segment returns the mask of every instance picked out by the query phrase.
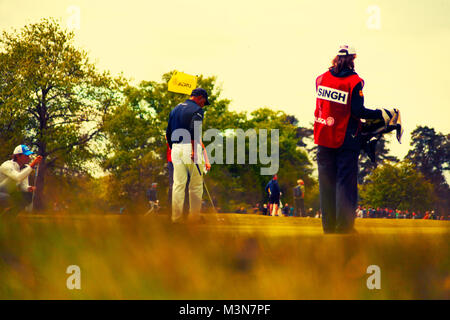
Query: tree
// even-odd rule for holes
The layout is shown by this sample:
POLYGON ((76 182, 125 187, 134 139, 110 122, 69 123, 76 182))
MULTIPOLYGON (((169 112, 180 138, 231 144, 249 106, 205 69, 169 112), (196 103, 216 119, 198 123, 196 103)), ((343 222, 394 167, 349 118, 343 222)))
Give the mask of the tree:
POLYGON ((0 153, 0 159, 5 159, 10 157, 15 147, 23 141, 25 141, 25 138, 23 134, 23 124, 18 120, 16 120, 12 117, 9 116, 11 111, 6 109, 0 101, 0 146, 1 144, 0 153))
POLYGON ((59 168, 61 172, 68 170, 72 173, 85 171, 89 160, 96 159, 98 152, 93 143, 102 129, 104 117, 112 106, 118 103, 121 98, 119 88, 123 84, 121 79, 112 79, 108 72, 99 73, 89 61, 85 52, 77 49, 73 44, 74 34, 61 28, 58 22, 52 19, 43 19, 41 22, 27 25, 20 31, 4 32, 0 38, 0 116, 3 127, 16 144, 25 143, 32 145, 44 159, 40 165, 37 180, 37 190, 34 207, 42 210, 44 181, 47 169, 59 168), (11 127, 9 121, 15 124, 11 127))
MULTIPOLYGON (((310 140, 307 142, 314 142, 314 132, 313 128, 308 128, 299 126, 298 128, 297 126, 297 132, 296 136, 299 140, 298 145, 300 147, 307 147, 307 143, 303 140, 305 139, 310 140)), ((312 152, 314 150, 318 148, 315 144, 314 146, 309 149, 307 149, 308 152, 312 152)), ((293 125, 298 125, 298 120, 295 124, 294 122, 293 125)))
MULTIPOLYGON (((304 180, 306 187, 311 188, 315 183, 311 176, 313 169, 307 153, 303 139, 308 137, 309 130, 297 126, 298 122, 293 115, 288 115, 281 111, 276 112, 268 108, 260 108, 250 114, 249 122, 251 127, 262 129, 279 129, 279 170, 278 174, 280 187, 283 193, 283 202, 293 204, 293 187, 297 185, 296 181, 300 178, 304 180)), ((255 178, 257 178, 262 188, 259 190, 260 196, 265 199, 264 188, 271 176, 262 176, 258 174, 255 178)))
POLYGON ((441 133, 436 133, 435 129, 425 126, 417 126, 415 130, 412 133, 411 144, 412 148, 408 153, 405 158, 410 160, 424 176, 427 179, 434 185, 439 201, 440 210, 448 210, 450 203, 450 189, 444 175, 445 171, 450 170, 450 134, 445 135, 441 133))
POLYGON ((159 135, 157 128, 153 127, 154 119, 141 110, 132 108, 129 104, 125 103, 108 116, 105 121, 105 132, 107 136, 107 141, 105 151, 107 155, 102 163, 102 167, 114 175, 121 183, 119 184, 112 182, 111 187, 115 190, 108 193, 112 196, 109 198, 123 203, 127 198, 136 202, 149 183, 150 177, 155 177, 162 169, 162 164, 159 158, 159 154, 154 151, 155 139, 151 138, 159 135))
POLYGON ((372 173, 367 176, 367 181, 364 185, 360 186, 360 194, 363 205, 375 207, 385 207, 395 209, 415 211, 413 210, 429 210, 435 208, 435 196, 432 183, 431 185, 420 172, 416 170, 414 165, 407 160, 395 164, 387 162, 375 169, 372 173))

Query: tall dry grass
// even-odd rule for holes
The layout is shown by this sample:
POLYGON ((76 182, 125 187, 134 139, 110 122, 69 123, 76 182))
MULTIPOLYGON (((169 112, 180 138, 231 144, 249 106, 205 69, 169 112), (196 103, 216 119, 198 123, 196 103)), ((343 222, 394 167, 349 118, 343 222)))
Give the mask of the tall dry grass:
POLYGON ((249 215, 205 215, 206 223, 173 225, 163 216, 82 215, 32 216, 23 215, 14 218, 2 217, 0 221, 0 299, 448 299, 450 290, 449 221, 433 221, 358 219, 356 225, 359 235, 323 235, 319 219, 269 217, 249 215), (81 269, 81 290, 68 290, 66 286, 66 267, 77 264, 81 269), (366 268, 374 264, 381 267, 381 290, 368 290, 366 268))

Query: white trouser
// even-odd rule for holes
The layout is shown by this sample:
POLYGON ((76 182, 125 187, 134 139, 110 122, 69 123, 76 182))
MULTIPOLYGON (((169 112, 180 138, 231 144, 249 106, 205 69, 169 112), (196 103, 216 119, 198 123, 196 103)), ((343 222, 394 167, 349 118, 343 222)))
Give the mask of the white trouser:
MULTIPOLYGON (((192 148, 191 144, 174 144, 173 143, 171 153, 174 170, 173 175, 172 208, 172 221, 175 222, 179 221, 182 217, 185 195, 185 190, 188 174, 190 178, 189 187, 190 218, 199 218, 200 214, 203 190, 203 178, 199 173, 196 164, 191 159, 192 148)), ((197 147, 197 154, 200 160, 202 156, 200 145, 197 147)), ((199 159, 198 164, 201 171, 203 164, 199 159)))

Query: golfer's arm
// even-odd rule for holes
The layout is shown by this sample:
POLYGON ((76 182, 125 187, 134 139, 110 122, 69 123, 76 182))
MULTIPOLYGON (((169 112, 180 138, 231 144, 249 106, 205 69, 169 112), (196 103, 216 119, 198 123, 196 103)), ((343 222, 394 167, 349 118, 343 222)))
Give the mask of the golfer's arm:
MULTIPOLYGON (((194 113, 191 119, 190 126, 189 124, 189 129, 191 136, 191 140, 194 140, 195 128, 200 125, 201 126, 203 121, 203 117, 200 113, 196 112, 198 113, 194 113)), ((199 137, 200 141, 201 144, 201 137, 199 137)))
POLYGON ((172 147, 171 138, 172 132, 170 124, 170 121, 166 129, 166 141, 168 144, 171 149, 172 147))
POLYGON ((205 163, 210 165, 209 159, 207 154, 206 149, 202 141, 201 142, 203 152, 204 160, 205 158, 205 163))
POLYGON ((197 150, 196 145, 197 143, 201 145, 199 146, 203 146, 201 135, 198 137, 199 141, 196 141, 195 138, 195 133, 196 123, 198 126, 199 122, 201 126, 203 120, 203 116, 197 112, 195 113, 194 113, 191 119, 189 130, 191 135, 191 139, 192 151, 194 154, 194 150, 197 150))

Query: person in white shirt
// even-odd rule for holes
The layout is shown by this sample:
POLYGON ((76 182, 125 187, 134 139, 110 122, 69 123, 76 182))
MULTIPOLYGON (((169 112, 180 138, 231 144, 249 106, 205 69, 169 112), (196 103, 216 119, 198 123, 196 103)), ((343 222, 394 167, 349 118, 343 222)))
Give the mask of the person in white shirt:
POLYGON ((32 194, 35 189, 35 186, 29 186, 28 177, 32 173, 35 166, 41 162, 42 156, 37 156, 30 164, 30 155, 34 153, 25 145, 20 145, 15 148, 11 159, 4 162, 0 167, 0 212, 4 213, 5 211, 18 212, 31 203, 32 199, 32 194))

